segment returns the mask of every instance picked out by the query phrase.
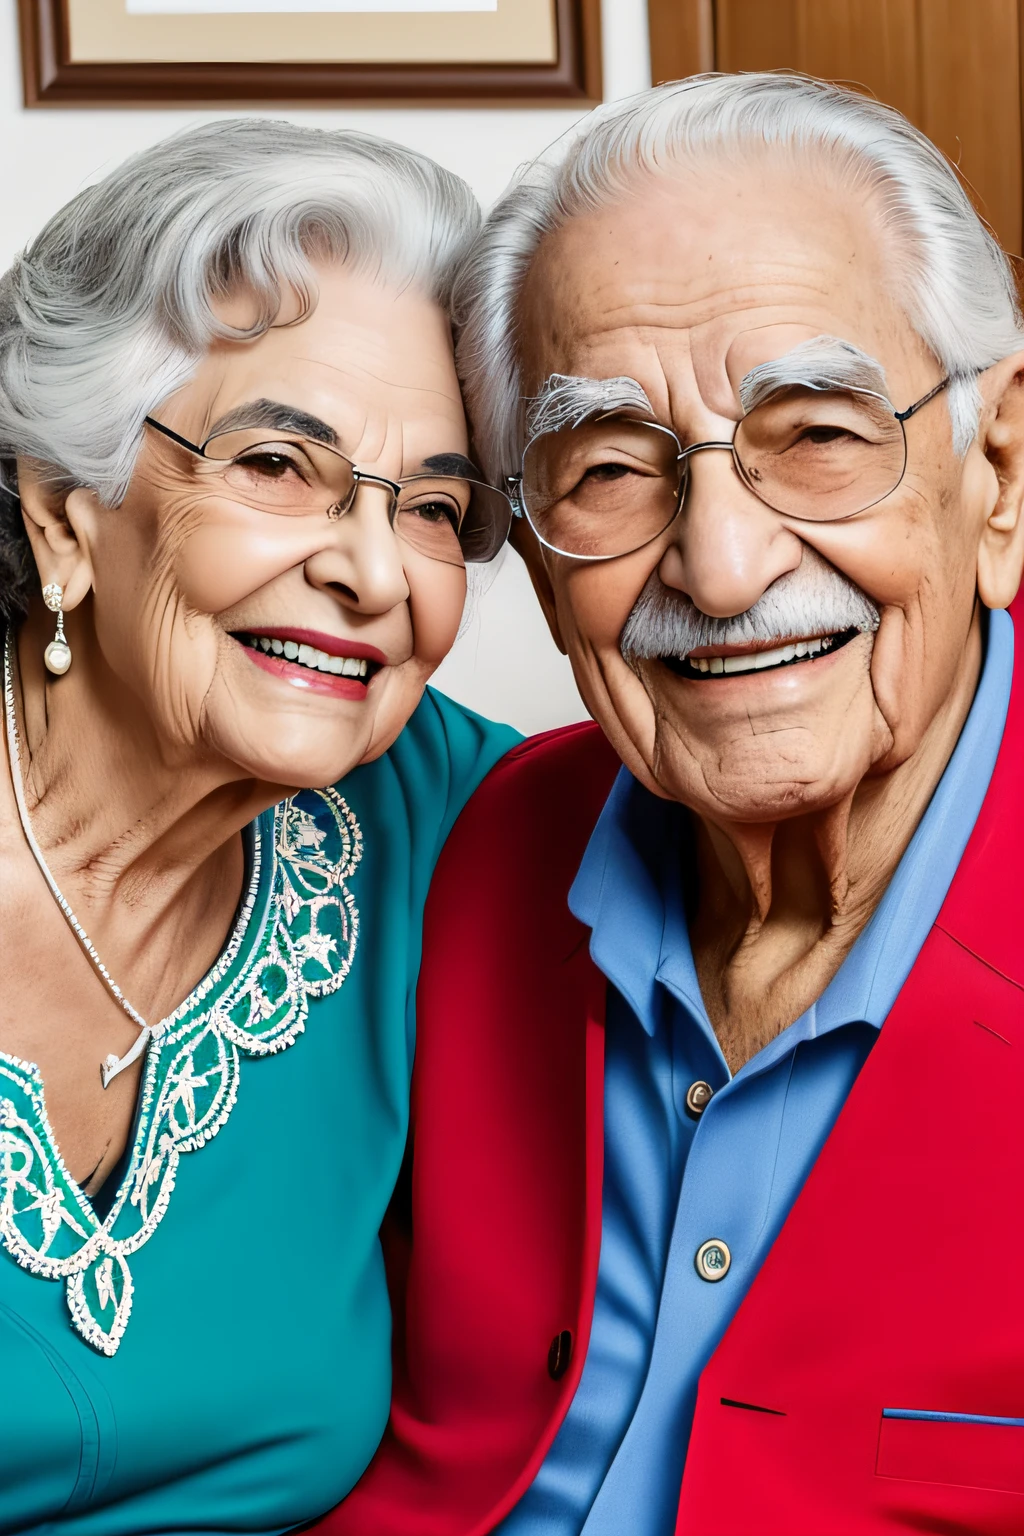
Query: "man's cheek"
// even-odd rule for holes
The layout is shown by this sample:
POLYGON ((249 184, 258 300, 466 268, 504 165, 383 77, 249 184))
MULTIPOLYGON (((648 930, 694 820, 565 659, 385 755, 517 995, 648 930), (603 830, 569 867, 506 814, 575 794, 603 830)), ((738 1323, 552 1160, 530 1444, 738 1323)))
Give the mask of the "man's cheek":
POLYGON ((568 643, 574 634, 584 649, 599 654, 618 651, 621 634, 643 585, 625 584, 612 579, 607 567, 580 567, 574 578, 567 581, 558 601, 558 615, 563 638, 568 643))
POLYGON ((905 608, 884 608, 871 657, 871 682, 875 704, 893 741, 890 750, 896 756, 885 764, 889 768, 906 759, 920 746, 923 737, 952 686, 966 636, 948 613, 941 613, 936 593, 922 599, 918 597, 905 608))

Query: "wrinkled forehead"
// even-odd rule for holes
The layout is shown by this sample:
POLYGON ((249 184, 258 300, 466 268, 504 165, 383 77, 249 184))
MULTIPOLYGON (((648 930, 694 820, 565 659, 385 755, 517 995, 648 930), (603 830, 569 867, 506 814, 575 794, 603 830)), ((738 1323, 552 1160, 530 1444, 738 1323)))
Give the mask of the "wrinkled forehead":
MULTIPOLYGON (((216 341, 174 400, 184 434, 201 441, 224 424, 241 425, 259 402, 276 402, 297 412, 297 429, 371 463, 381 455, 393 464, 407 447, 413 454, 465 449, 465 425, 447 318, 434 302, 413 289, 399 291, 344 269, 318 269, 316 302, 303 318, 284 312, 280 322, 252 341, 216 341), (325 423, 328 436, 309 422, 325 423)), ((257 423, 288 427, 286 419, 264 422, 258 409, 257 423)))
POLYGON ((711 165, 678 176, 646 179, 627 200, 571 219, 541 242, 521 291, 519 313, 524 386, 533 395, 551 374, 636 377, 666 405, 681 391, 695 390, 709 409, 735 415, 741 380, 755 367, 819 336, 839 337, 880 362, 888 375, 900 371, 901 354, 918 360, 924 350, 900 304, 902 271, 870 200, 788 165, 759 164, 757 174, 711 165))

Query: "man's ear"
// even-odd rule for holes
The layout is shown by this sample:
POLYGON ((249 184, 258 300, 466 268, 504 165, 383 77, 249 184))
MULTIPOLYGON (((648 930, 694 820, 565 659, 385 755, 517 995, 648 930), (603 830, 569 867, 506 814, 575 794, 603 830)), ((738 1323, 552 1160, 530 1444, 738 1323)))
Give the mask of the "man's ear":
POLYGON ((549 628, 553 641, 562 654, 566 654, 566 648, 561 637, 554 593, 546 558, 546 551, 537 538, 525 517, 514 517, 509 542, 524 561, 549 628))
POLYGON ((991 404, 978 442, 995 474, 997 486, 982 529, 978 552, 978 592, 983 603, 990 609, 1007 608, 1017 594, 1024 569, 1024 351, 1006 359, 989 370, 985 392, 991 404))
POLYGON ((41 584, 58 583, 64 588, 63 606, 66 612, 80 604, 93 586, 93 574, 88 535, 96 498, 92 492, 79 488, 68 490, 57 485, 47 467, 20 457, 17 462, 17 477, 22 513, 41 584))

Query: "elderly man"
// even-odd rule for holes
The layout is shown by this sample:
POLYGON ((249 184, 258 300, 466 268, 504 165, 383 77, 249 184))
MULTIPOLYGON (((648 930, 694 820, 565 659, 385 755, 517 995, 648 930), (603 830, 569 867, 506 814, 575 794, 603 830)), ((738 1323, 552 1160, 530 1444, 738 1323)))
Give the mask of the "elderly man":
POLYGON ((394 1411, 382 1452, 332 1528, 381 1536, 697 1536, 847 1536, 890 1531, 1024 1531, 1024 819, 1024 688, 1009 614, 1024 564, 1024 353, 1010 270, 940 154, 896 112, 805 78, 696 78, 595 114, 571 148, 527 173, 491 216, 464 287, 463 361, 480 437, 519 498, 519 549, 595 721, 514 750, 477 793, 444 851, 425 934, 409 1224, 390 1233, 397 1333, 394 1411))

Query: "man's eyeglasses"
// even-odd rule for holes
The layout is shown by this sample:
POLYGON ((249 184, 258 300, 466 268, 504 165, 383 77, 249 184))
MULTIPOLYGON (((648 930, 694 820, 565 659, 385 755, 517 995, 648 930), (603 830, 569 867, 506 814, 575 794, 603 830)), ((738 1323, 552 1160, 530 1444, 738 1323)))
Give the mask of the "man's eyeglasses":
POLYGON ((686 499, 691 456, 710 450, 726 450, 742 482, 768 507, 789 517, 816 522, 843 520, 869 508, 892 493, 903 479, 907 461, 906 421, 950 384, 948 376, 905 411, 897 411, 883 395, 863 390, 818 390, 805 386, 785 387, 755 407, 739 421, 732 441, 699 442, 684 448, 671 428, 621 412, 603 413, 532 438, 525 451, 520 474, 507 479, 515 515, 525 516, 541 542, 557 553, 581 560, 609 559, 633 552, 660 535, 673 521, 686 499))
POLYGON ((506 539, 512 511, 507 497, 484 481, 460 455, 440 454, 426 461, 420 471, 397 482, 359 469, 337 449, 289 432, 269 433, 266 428, 244 428, 221 433, 197 446, 151 417, 145 423, 202 461, 202 469, 219 493, 257 510, 286 515, 322 513, 335 520, 350 512, 361 483, 380 485, 390 493, 389 518, 396 534, 406 545, 431 559, 454 565, 491 560, 506 539))

